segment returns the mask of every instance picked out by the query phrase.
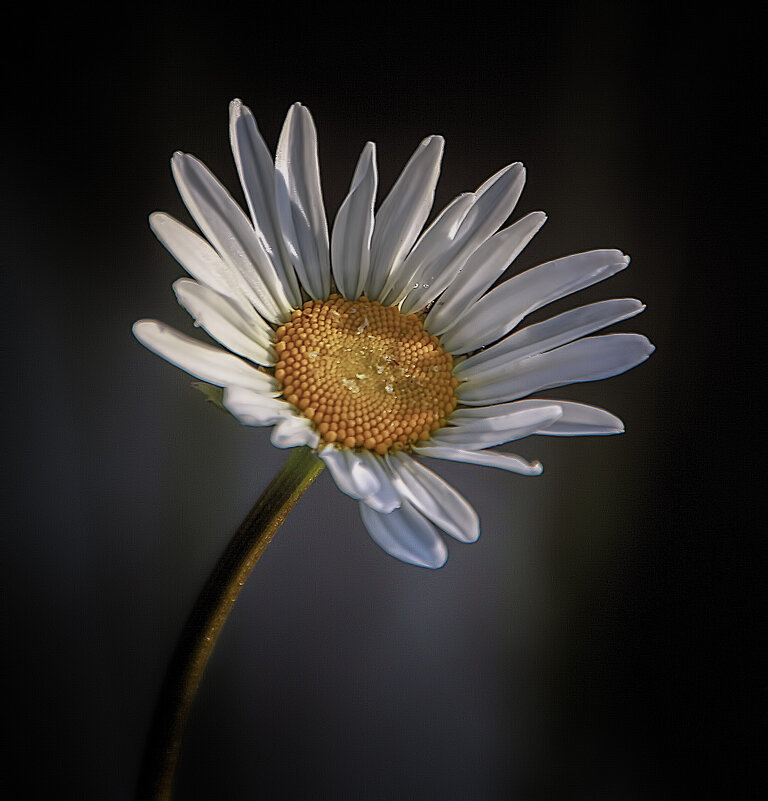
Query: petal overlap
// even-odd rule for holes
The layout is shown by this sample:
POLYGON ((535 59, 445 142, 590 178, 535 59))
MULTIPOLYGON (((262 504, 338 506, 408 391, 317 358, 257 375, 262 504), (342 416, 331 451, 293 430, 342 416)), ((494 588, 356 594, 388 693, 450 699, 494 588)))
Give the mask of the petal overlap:
POLYGON ((364 146, 329 235, 321 182, 316 127, 308 109, 297 102, 289 109, 273 158, 249 108, 235 99, 229 109, 230 145, 247 206, 247 214, 200 160, 179 152, 172 157, 173 174, 184 203, 202 235, 161 211, 149 216, 153 233, 190 275, 172 284, 180 304, 220 347, 197 341, 155 320, 138 320, 133 329, 138 341, 187 373, 223 389, 221 404, 244 426, 271 426, 271 442, 277 448, 314 448, 341 492, 358 502, 362 521, 372 539, 389 554, 407 563, 438 569, 449 556, 443 534, 466 543, 479 539, 480 517, 465 497, 422 463, 421 458, 446 460, 532 476, 542 473, 541 463, 496 448, 529 436, 609 435, 623 432, 625 424, 611 412, 585 403, 529 397, 541 390, 618 375, 646 360, 654 348, 645 336, 629 333, 592 334, 644 311, 640 300, 621 298, 593 302, 520 327, 527 315, 625 269, 630 259, 618 249, 600 249, 558 258, 499 281, 547 219, 543 212, 532 212, 504 228, 522 193, 526 171, 518 161, 495 173, 475 191, 459 194, 424 228, 432 208, 445 143, 440 136, 428 136, 418 146, 377 210, 377 150, 371 141, 364 146), (432 370, 442 372, 440 391, 428 399, 429 369, 411 375, 393 356, 393 342, 418 329, 413 352, 437 355, 432 370), (357 314, 340 346, 322 353, 317 342, 280 339, 298 318, 304 321, 295 331, 345 331, 339 304, 357 314), (362 382, 386 373, 384 403, 373 416, 349 399, 362 382), (396 393, 392 381, 404 377, 422 405, 397 421, 378 416, 397 406, 385 392, 396 393), (341 382, 340 392, 327 397, 317 369, 322 357, 355 367, 325 374, 341 382), (358 311, 361 306, 387 320, 386 348, 376 357, 369 317, 358 311), (426 418, 432 403, 440 413, 426 418))
POLYGON ((278 212, 284 239, 304 289, 314 298, 326 298, 330 291, 330 269, 328 229, 320 181, 316 130, 311 116, 305 107, 296 102, 289 111, 278 144, 275 162, 275 192, 278 212))

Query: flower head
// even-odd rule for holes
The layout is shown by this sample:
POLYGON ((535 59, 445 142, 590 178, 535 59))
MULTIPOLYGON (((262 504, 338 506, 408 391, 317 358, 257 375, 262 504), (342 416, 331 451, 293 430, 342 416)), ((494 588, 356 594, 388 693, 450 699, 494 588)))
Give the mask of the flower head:
POLYGON ((540 474, 542 465, 492 448, 532 434, 561 436, 620 433, 623 423, 605 410, 574 402, 527 398, 538 390, 616 375, 644 361, 654 348, 644 336, 625 333, 589 336, 598 330, 639 313, 645 307, 633 298, 596 302, 520 328, 528 313, 623 270, 630 260, 617 249, 597 250, 560 258, 521 273, 490 289, 547 219, 537 211, 499 231, 521 195, 526 171, 518 162, 499 171, 473 192, 457 196, 422 233, 432 205, 443 148, 443 138, 431 135, 420 144, 377 211, 375 145, 366 143, 329 237, 320 179, 315 126, 308 110, 298 103, 290 107, 273 160, 248 108, 236 99, 230 106, 231 143, 250 217, 198 159, 177 152, 171 167, 181 196, 204 237, 164 213, 149 218, 156 236, 191 275, 173 284, 179 300, 198 324, 227 350, 197 341, 152 320, 137 321, 133 332, 144 345, 199 379, 223 388, 223 405, 244 425, 273 426, 271 440, 278 448, 308 446, 317 450, 341 491, 359 501, 362 519, 371 537, 392 556, 425 567, 441 567, 448 555, 441 531, 467 543, 479 537, 479 516, 461 495, 417 459, 426 456, 500 468, 525 475, 540 474))

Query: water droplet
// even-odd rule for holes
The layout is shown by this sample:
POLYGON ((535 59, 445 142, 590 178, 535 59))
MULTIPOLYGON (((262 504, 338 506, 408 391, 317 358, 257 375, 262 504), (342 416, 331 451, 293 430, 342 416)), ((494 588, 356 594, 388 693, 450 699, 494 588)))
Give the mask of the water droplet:
POLYGON ((389 393, 393 393, 394 391, 394 389, 392 385, 390 384, 386 384, 385 386, 385 390, 389 393))
POLYGON ((354 394, 360 393, 360 389, 355 380, 351 379, 343 379, 342 383, 348 390, 354 394))

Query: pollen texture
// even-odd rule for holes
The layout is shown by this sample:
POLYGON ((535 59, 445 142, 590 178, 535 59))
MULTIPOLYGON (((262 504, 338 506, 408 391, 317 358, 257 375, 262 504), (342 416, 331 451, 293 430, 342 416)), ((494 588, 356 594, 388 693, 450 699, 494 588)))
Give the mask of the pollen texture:
POLYGON ((431 432, 442 426, 457 404, 452 357, 443 351, 436 338, 426 333, 419 315, 402 315, 396 307, 387 307, 363 297, 354 302, 332 294, 327 301, 312 300, 293 313, 290 321, 277 329, 275 378, 281 383, 284 398, 312 421, 321 439, 328 443, 338 443, 350 448, 365 448, 382 454, 427 439, 431 432))

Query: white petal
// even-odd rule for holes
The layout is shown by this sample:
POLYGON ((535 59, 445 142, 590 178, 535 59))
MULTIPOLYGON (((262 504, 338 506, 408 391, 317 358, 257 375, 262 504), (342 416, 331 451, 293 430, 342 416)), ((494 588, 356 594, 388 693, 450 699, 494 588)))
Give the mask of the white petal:
POLYGON ((632 299, 614 299, 599 302, 568 311, 557 316, 514 332, 495 345, 461 362, 454 370, 455 375, 462 379, 482 375, 484 371, 523 357, 550 350, 642 312, 646 308, 640 301, 632 299))
POLYGON ((529 462, 514 454, 496 452, 488 450, 473 451, 450 447, 441 447, 426 446, 424 447, 415 447, 414 450, 418 455, 484 466, 494 467, 530 476, 539 475, 543 469, 540 462, 529 462))
POLYGON ((228 192, 199 160, 188 154, 176 153, 172 159, 172 171, 183 200, 198 226, 221 256, 224 261, 234 268, 242 279, 241 288, 258 312, 270 322, 277 322, 286 319, 291 310, 291 304, 287 297, 285 287, 247 217, 228 192))
POLYGON ((302 284, 308 293, 315 299, 326 299, 330 291, 329 237, 320 180, 316 130, 309 110, 296 102, 288 112, 279 140, 276 156, 276 201, 284 238, 302 284))
POLYGON ((193 317, 198 325, 231 351, 262 365, 274 365, 277 360, 273 345, 274 335, 271 328, 262 321, 260 326, 252 323, 241 314, 231 301, 211 289, 189 279, 179 279, 172 285, 180 303, 193 317))
POLYGON ((275 197, 275 167, 268 149, 259 131, 252 113, 238 98, 230 102, 230 138, 232 150, 243 190, 248 204, 255 232, 282 281, 289 301, 295 307, 301 306, 301 297, 294 269, 282 238, 275 197))
MULTIPOLYGON (((624 424, 618 417, 603 409, 585 404, 561 401, 554 401, 562 410, 562 416, 551 425, 536 433, 546 435, 559 436, 602 435, 624 433, 624 424)), ((522 401, 519 403, 533 403, 537 401, 522 401)), ((538 401, 540 403, 548 403, 548 401, 538 401)))
POLYGON ((274 394, 279 393, 279 387, 275 379, 250 365, 238 357, 215 347, 194 340, 155 320, 140 320, 133 325, 133 333, 145 346, 181 369, 198 378, 218 386, 238 386, 274 394))
POLYGON ((562 416, 560 405, 550 404, 534 406, 530 408, 517 408, 504 415, 461 420, 452 415, 451 421, 455 426, 441 428, 432 435, 429 445, 465 448, 471 450, 476 450, 492 447, 526 437, 550 426, 562 416))
POLYGON ((630 259, 618 250, 598 250, 566 257, 539 266, 513 277, 494 289, 471 306, 443 336, 441 343, 445 349, 452 353, 464 353, 491 343, 510 331, 529 313, 553 301, 605 279, 626 267, 630 259))
POLYGON ((240 387, 225 387, 223 395, 222 403, 243 425, 256 426, 272 425, 286 418, 295 417, 295 412, 294 408, 282 400, 270 396, 260 392, 240 387))
POLYGON ((390 274, 382 293, 382 304, 393 305, 400 302, 407 292, 414 288, 414 277, 425 265, 433 262, 443 253, 448 250, 458 231, 461 223, 469 210, 477 199, 476 193, 465 193, 455 198, 438 216, 419 238, 401 266, 390 274))
POLYGON ((533 212, 509 227, 497 233, 475 250, 462 269, 458 280, 454 281, 436 301, 425 320, 425 328, 433 334, 439 334, 447 330, 466 309, 486 292, 491 285, 497 280, 533 237, 547 219, 543 212, 533 212))
POLYGON ((336 284, 343 296, 350 299, 357 299, 362 292, 369 271, 370 257, 370 245, 374 220, 374 207, 377 184, 375 145, 370 142, 365 146, 357 164, 348 195, 339 210, 334 225, 331 240, 332 269, 336 284))
POLYGON ((401 506, 401 497, 395 489, 390 475, 384 468, 384 459, 373 452, 363 450, 359 453, 359 457, 374 474, 378 480, 380 485, 377 491, 363 499, 364 503, 376 511, 386 514, 401 506))
POLYGON ((456 410, 449 418, 449 422, 465 425, 470 421, 485 421, 493 417, 503 417, 514 411, 530 409, 541 409, 555 405, 561 408, 561 416, 535 433, 555 436, 602 435, 622 433, 625 427, 619 418, 603 409, 589 405, 561 400, 528 399, 489 406, 462 408, 456 410))
POLYGON ((440 477, 430 470, 405 454, 399 454, 387 458, 388 463, 396 478, 395 485, 400 494, 433 523, 450 535, 463 542, 475 542, 480 534, 479 518, 475 510, 459 493, 440 477))
POLYGON ((260 319, 242 288, 243 280, 236 270, 224 262, 219 255, 205 239, 166 213, 156 212, 149 216, 150 227, 158 239, 189 274, 202 284, 229 298, 235 303, 244 315, 254 319, 260 319))
POLYGON ((347 448, 339 448, 329 445, 319 451, 318 455, 326 463, 333 478, 340 490, 351 497, 360 500, 367 498, 380 490, 380 483, 373 469, 351 450, 347 448))
POLYGON ((388 514, 380 514, 364 504, 360 503, 360 512, 362 520, 371 538, 389 554, 405 562, 419 566, 431 568, 440 568, 447 559, 447 549, 436 528, 405 500, 402 506, 388 514))
POLYGON ((525 182, 525 171, 521 163, 515 163, 498 172, 482 185, 476 193, 476 201, 469 210, 462 222, 451 248, 436 261, 423 267, 414 278, 414 287, 406 296, 401 306, 403 313, 411 313, 425 307, 452 283, 474 251, 490 237, 508 217, 518 200, 525 182))
POLYGON ((512 400, 523 397, 540 390, 572 383, 602 379, 619 374, 641 363, 653 352, 654 348, 645 336, 634 334, 613 334, 602 336, 585 338, 548 352, 527 357, 501 366, 459 385, 457 389, 457 396, 460 402, 470 405, 482 405, 512 400))
POLYGON ((390 274, 399 268, 423 227, 433 203, 435 189, 439 173, 444 144, 443 137, 431 136, 422 141, 406 165, 376 214, 371 245, 371 265, 364 293, 371 299, 379 300, 390 274))
POLYGON ((283 418, 275 425, 270 438, 273 445, 280 448, 290 448, 302 446, 313 448, 317 446, 319 438, 308 419, 296 416, 283 418))

